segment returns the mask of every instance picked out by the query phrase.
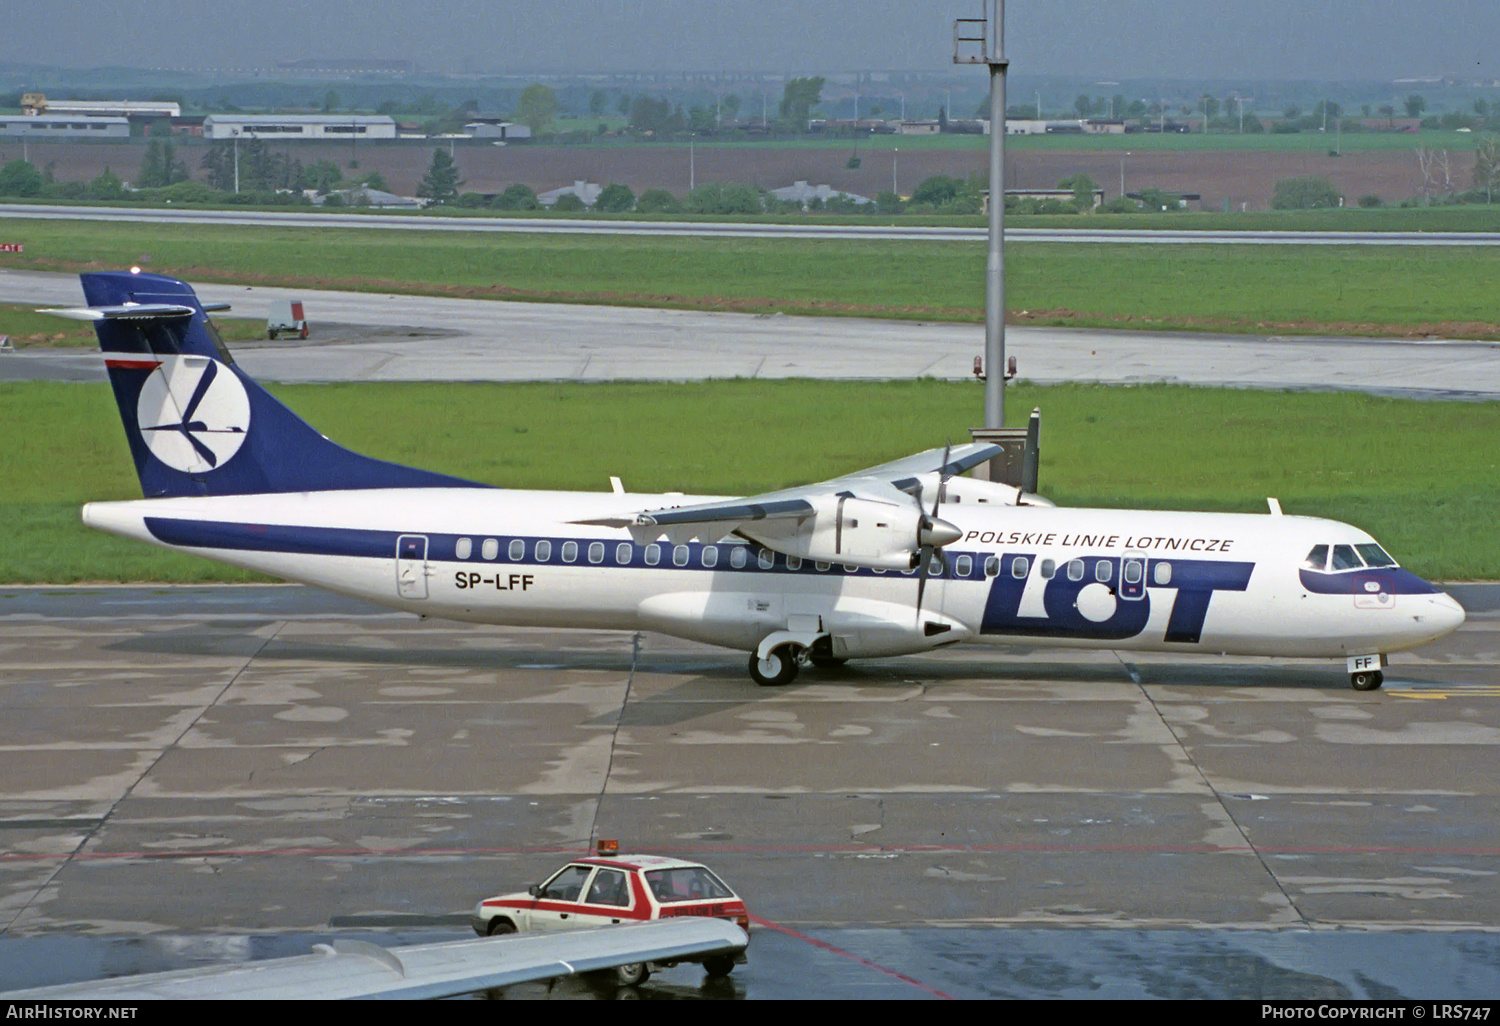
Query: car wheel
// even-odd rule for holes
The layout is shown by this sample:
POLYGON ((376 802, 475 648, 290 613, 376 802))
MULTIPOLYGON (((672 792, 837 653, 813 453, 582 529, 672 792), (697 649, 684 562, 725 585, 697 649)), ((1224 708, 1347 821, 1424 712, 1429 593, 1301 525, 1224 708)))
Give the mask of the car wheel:
POLYGON ((645 982, 650 976, 649 966, 643 962, 625 964, 616 968, 615 973, 617 983, 622 986, 637 986, 645 982))
POLYGON ((516 926, 510 920, 499 917, 495 917, 490 920, 487 933, 488 936, 496 936, 513 934, 517 932, 516 926))
POLYGON ((734 968, 735 962, 734 957, 727 955, 719 955, 706 958, 702 964, 707 975, 712 978, 721 978, 729 976, 734 968))

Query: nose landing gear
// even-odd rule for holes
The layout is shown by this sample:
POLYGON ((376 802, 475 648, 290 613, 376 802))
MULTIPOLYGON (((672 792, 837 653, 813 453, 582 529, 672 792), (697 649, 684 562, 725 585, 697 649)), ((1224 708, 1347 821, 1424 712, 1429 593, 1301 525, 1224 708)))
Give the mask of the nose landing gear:
POLYGON ((1387 656, 1378 654, 1351 656, 1346 659, 1346 669, 1349 674, 1352 688, 1357 691, 1373 691, 1379 689, 1383 682, 1383 669, 1388 663, 1387 656))

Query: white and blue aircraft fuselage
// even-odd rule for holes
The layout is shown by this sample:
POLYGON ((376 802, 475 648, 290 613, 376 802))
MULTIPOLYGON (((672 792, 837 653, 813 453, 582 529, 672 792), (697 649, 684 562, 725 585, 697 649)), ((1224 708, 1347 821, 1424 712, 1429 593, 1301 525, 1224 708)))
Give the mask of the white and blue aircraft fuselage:
POLYGON ((485 624, 653 631, 750 652, 750 674, 761 684, 787 683, 803 664, 913 653, 961 642, 1344 659, 1355 688, 1378 688, 1387 653, 1426 644, 1457 629, 1465 615, 1455 600, 1397 565, 1368 534, 1341 522, 1271 513, 1264 515, 1059 508, 1008 486, 954 476, 995 453, 980 444, 929 452, 826 482, 757 497, 731 497, 503 490, 370 459, 345 450, 320 436, 233 365, 190 287, 149 274, 84 274, 89 306, 64 313, 95 320, 146 499, 87 504, 82 517, 91 527, 424 615, 485 624))

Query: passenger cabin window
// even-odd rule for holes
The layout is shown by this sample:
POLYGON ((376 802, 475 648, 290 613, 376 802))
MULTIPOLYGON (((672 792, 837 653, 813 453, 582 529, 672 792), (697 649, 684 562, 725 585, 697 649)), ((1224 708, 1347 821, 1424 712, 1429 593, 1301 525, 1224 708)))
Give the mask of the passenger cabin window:
POLYGON ((801 557, 793 555, 786 556, 786 565, 788 570, 796 571, 800 569, 802 564, 801 557))
POLYGON ((1079 559, 1073 559, 1067 565, 1067 576, 1070 581, 1078 581, 1082 580, 1085 574, 1085 565, 1083 561, 1079 559))
POLYGON ((469 559, 472 553, 472 539, 466 537, 462 537, 457 539, 455 546, 455 555, 457 559, 464 560, 469 559))
POLYGON ((483 541, 481 549, 482 557, 486 560, 493 560, 497 557, 499 544, 497 539, 492 538, 488 538, 483 541))
POLYGON ((986 558, 984 565, 984 572, 987 577, 993 577, 998 575, 1000 567, 1000 560, 996 556, 991 556, 986 558))
POLYGON ((661 554, 661 549, 660 545, 653 543, 645 547, 645 561, 647 565, 654 566, 659 563, 661 554))
POLYGON ((774 554, 768 550, 762 549, 757 552, 757 564, 760 569, 769 569, 773 568, 775 559, 774 554))
POLYGON ((1013 558, 1012 567, 1012 576, 1017 579, 1024 579, 1029 574, 1030 564, 1030 560, 1026 557, 1022 556, 1013 558))
POLYGON ((615 557, 617 564, 623 565, 627 565, 631 562, 633 547, 631 543, 623 542, 617 545, 615 552, 615 557))
POLYGON ((1100 560, 1095 567, 1095 580, 1100 583, 1108 583, 1112 580, 1113 572, 1113 565, 1111 561, 1107 560, 1100 560))
POLYGON ((1371 567, 1384 567, 1397 565, 1395 560, 1386 553, 1380 545, 1373 543, 1355 545, 1355 548, 1366 564, 1371 567))
POLYGON ((824 561, 815 561, 815 569, 819 572, 827 572, 831 567, 831 563, 824 561))
POLYGON ((588 548, 588 559, 591 564, 598 564, 603 561, 605 547, 603 542, 591 542, 588 548))
POLYGON ((1334 545, 1333 552, 1331 570, 1338 571, 1361 568, 1363 564, 1352 545, 1334 545))
POLYGON ((576 561, 578 554, 578 546, 576 542, 570 540, 564 543, 561 547, 561 556, 564 562, 571 563, 576 561))
POLYGON ((1159 586, 1166 586, 1170 584, 1172 576, 1172 568, 1169 562, 1160 561, 1154 563, 1152 567, 1152 578, 1154 583, 1159 586))
POLYGON ((935 553, 930 557, 928 568, 928 576, 933 577, 941 576, 944 571, 944 565, 940 556, 935 553))
MULTIPOLYGON (((519 561, 523 559, 525 554, 525 542, 521 539, 515 539, 510 542, 508 549, 508 553, 510 561, 519 561)), ((485 551, 490 553, 489 540, 485 541, 485 551)), ((486 558, 493 558, 493 555, 487 555, 486 558)))
POLYGON ((701 551, 701 562, 704 568, 712 568, 716 566, 718 561, 718 550, 716 546, 709 545, 704 547, 701 551))
POLYGON ((1139 583, 1143 577, 1143 569, 1142 562, 1137 559, 1127 559, 1124 564, 1122 575, 1125 583, 1133 585, 1139 583))
POLYGON ((546 540, 541 540, 536 543, 534 551, 535 559, 539 562, 546 562, 550 560, 551 554, 551 542, 546 540))
POLYGON ((673 561, 674 565, 679 567, 686 566, 689 560, 690 552, 688 545, 676 545, 673 550, 673 561))
POLYGON ((1318 571, 1326 570, 1329 546, 1324 543, 1313 547, 1304 560, 1302 566, 1307 569, 1318 571))
POLYGON ((1056 562, 1052 559, 1048 558, 1042 560, 1040 566, 1040 574, 1043 579, 1049 580, 1056 574, 1056 562))
POLYGON ((955 562, 955 573, 958 578, 967 578, 971 575, 973 567, 972 557, 966 554, 958 556, 955 562))
POLYGON ((739 569, 744 568, 748 562, 747 547, 740 545, 736 545, 731 549, 730 556, 730 564, 732 568, 739 569))

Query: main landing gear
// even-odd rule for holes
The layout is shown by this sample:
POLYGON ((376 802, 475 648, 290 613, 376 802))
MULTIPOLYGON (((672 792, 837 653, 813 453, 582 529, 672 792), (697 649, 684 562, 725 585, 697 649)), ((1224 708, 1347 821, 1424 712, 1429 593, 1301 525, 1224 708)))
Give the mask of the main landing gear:
POLYGON ((823 670, 835 670, 845 665, 847 659, 832 655, 831 640, 825 635, 815 636, 810 645, 787 641, 772 647, 763 659, 758 652, 751 654, 749 661, 749 673, 759 686, 784 686, 794 679, 806 663, 823 670))
POLYGON ((1383 682, 1383 673, 1378 670, 1354 672, 1350 676, 1351 687, 1357 691, 1373 691, 1379 689, 1383 682))
POLYGON ((769 687, 783 686, 789 684, 798 674, 800 667, 800 646, 785 644, 771 650, 763 660, 756 652, 751 654, 749 660, 749 673, 758 685, 769 687))

